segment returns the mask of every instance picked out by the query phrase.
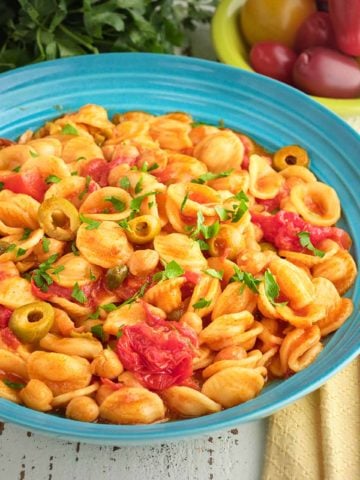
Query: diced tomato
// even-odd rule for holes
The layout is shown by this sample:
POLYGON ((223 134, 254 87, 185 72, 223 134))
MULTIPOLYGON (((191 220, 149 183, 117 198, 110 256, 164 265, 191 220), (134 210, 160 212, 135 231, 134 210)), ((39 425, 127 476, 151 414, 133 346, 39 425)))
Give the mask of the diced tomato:
POLYGON ((119 301, 124 301, 128 299, 137 293, 142 286, 148 282, 152 282, 151 281, 153 275, 147 276, 136 276, 129 274, 122 284, 115 290, 113 292, 118 297, 119 301))
POLYGON ((116 383, 109 379, 108 378, 100 377, 100 380, 101 384, 108 386, 113 390, 115 391, 118 390, 124 386, 125 385, 119 384, 121 383, 116 383))
POLYGON ((12 331, 7 327, 0 330, 0 335, 3 342, 9 347, 14 350, 15 350, 20 346, 20 342, 19 341, 12 331))
POLYGON ((280 208, 281 201, 289 195, 290 188, 286 185, 285 184, 280 190, 279 192, 274 198, 265 200, 257 199, 256 198, 256 203, 257 203, 263 206, 267 212, 272 212, 275 210, 280 208))
POLYGON ((31 170, 21 173, 14 173, 2 178, 1 180, 4 184, 3 188, 8 189, 15 193, 20 193, 28 195, 40 202, 42 202, 44 198, 44 195, 47 189, 47 186, 44 180, 40 174, 37 170, 31 170))
POLYGON ((125 164, 129 165, 130 166, 134 166, 136 163, 138 159, 138 157, 122 156, 118 156, 111 160, 111 161, 109 164, 109 170, 110 170, 120 165, 125 164))
POLYGON ((296 213, 281 210, 275 215, 270 215, 252 214, 252 221, 260 227, 263 233, 263 239, 268 242, 272 243, 276 248, 301 252, 308 252, 301 245, 297 233, 305 231, 310 234, 310 241, 316 248, 320 242, 325 239, 330 239, 336 242, 343 248, 350 249, 351 241, 349 235, 342 229, 335 227, 321 227, 312 225, 306 222, 296 213))
POLYGON ((12 312, 11 310, 1 305, 0 306, 0 329, 6 328, 8 325, 12 312))
POLYGON ((152 390, 162 390, 171 386, 181 384, 192 375, 192 360, 195 355, 195 347, 197 347, 197 334, 189 328, 181 325, 176 322, 170 322, 162 320, 150 325, 146 322, 141 322, 131 326, 123 327, 123 334, 117 342, 116 351, 125 368, 134 373, 143 385, 152 390))
POLYGON ((102 187, 108 186, 109 163, 102 158, 95 158, 90 161, 83 166, 80 170, 80 174, 83 176, 89 176, 97 183, 102 187))
POLYGON ((199 272, 189 271, 185 271, 184 276, 187 282, 191 283, 194 285, 196 285, 199 281, 201 276, 199 272))

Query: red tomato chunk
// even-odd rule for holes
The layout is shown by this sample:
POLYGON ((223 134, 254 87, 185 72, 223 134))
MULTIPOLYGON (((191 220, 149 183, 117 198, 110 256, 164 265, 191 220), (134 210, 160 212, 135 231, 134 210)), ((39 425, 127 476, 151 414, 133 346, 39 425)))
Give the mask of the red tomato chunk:
POLYGON ((312 244, 316 247, 323 239, 330 239, 336 242, 342 247, 348 249, 351 242, 347 233, 342 229, 335 227, 318 227, 305 222, 298 214, 281 210, 275 215, 270 215, 252 214, 252 221, 262 229, 263 233, 263 240, 272 243, 278 249, 289 250, 301 252, 308 251, 301 246, 299 238, 297 234, 304 231, 309 232, 312 244))
POLYGON ((192 375, 192 362, 197 344, 196 334, 191 329, 171 321, 157 320, 152 323, 144 322, 123 328, 123 335, 118 339, 116 350, 119 357, 125 368, 134 373, 144 386, 152 390, 162 390, 175 385, 180 385, 192 375))
POLYGON ((5 177, 0 180, 4 183, 3 188, 10 190, 15 193, 20 193, 28 195, 40 202, 42 202, 44 198, 44 195, 47 189, 47 185, 38 171, 35 170, 31 171, 27 171, 23 173, 15 173, 5 177))

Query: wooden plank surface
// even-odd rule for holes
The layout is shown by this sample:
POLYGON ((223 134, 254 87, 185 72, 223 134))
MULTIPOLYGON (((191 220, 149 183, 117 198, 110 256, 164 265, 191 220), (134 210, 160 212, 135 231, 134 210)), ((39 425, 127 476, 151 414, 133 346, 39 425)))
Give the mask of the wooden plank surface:
POLYGON ((0 424, 0 480, 155 480, 259 480, 262 466, 263 449, 266 426, 266 421, 258 421, 237 427, 226 432, 196 439, 149 446, 131 447, 101 446, 63 441, 31 433, 9 424, 0 424))

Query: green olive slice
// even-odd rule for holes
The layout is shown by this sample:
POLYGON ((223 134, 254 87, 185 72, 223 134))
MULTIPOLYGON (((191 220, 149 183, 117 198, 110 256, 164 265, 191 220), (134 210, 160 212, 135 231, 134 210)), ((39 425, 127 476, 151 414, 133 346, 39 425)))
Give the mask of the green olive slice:
POLYGON ((51 198, 44 201, 41 205, 38 212, 38 217, 40 225, 48 236, 55 239, 65 241, 73 240, 80 225, 79 213, 73 204, 68 200, 61 198, 51 198))
POLYGON ((9 321, 9 327, 16 336, 22 341, 26 343, 33 343, 37 342, 45 336, 49 332, 54 320, 54 308, 48 303, 40 301, 25 305, 14 310, 9 321))
POLYGON ((120 286, 126 278, 128 274, 128 268, 124 265, 122 266, 118 266, 108 269, 105 277, 106 287, 110 290, 114 290, 120 286))

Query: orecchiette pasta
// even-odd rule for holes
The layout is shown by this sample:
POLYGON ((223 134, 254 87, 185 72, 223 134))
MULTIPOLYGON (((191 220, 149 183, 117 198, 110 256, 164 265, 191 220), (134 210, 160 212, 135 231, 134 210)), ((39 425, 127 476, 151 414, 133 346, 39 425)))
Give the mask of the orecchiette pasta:
POLYGON ((103 422, 128 425, 145 424, 206 415, 250 401, 260 393, 265 383, 275 378, 285 378, 307 367, 326 346, 326 338, 347 320, 354 309, 352 299, 340 297, 351 288, 357 274, 349 234, 334 225, 342 213, 336 192, 308 170, 308 152, 296 145, 285 146, 272 155, 246 135, 220 126, 196 124, 188 113, 174 112, 159 116, 137 111, 116 114, 111 121, 101 105, 85 105, 78 110, 47 123, 34 133, 27 130, 18 141, 0 144, 0 397, 42 412, 62 412, 67 418, 87 422, 103 422))

